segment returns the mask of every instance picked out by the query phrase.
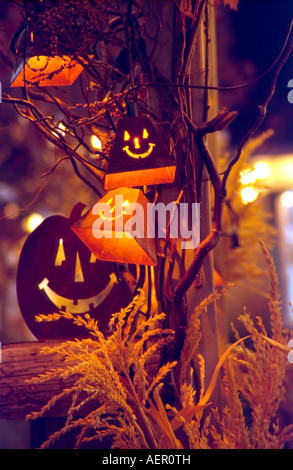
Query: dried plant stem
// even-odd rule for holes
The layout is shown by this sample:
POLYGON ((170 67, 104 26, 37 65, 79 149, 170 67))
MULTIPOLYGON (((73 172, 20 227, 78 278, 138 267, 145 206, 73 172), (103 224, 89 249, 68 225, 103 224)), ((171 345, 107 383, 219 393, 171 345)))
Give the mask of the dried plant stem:
MULTIPOLYGON (((143 433, 139 427, 139 433, 146 447, 149 448, 149 444, 153 449, 157 448, 157 443, 149 422, 145 414, 142 406, 138 398, 132 382, 128 374, 126 375, 127 385, 129 388, 131 394, 131 398, 134 400, 138 415, 143 425, 143 433), (148 445, 147 440, 150 440, 148 445)), ((137 422, 135 424, 136 430, 138 427, 137 422)))

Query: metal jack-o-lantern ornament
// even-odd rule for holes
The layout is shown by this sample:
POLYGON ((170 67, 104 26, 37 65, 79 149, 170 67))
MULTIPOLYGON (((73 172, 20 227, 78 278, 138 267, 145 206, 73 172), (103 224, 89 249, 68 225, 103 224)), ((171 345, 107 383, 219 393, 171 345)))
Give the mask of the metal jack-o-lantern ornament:
POLYGON ((176 168, 174 160, 171 157, 149 118, 145 117, 127 117, 118 121, 117 129, 113 148, 110 157, 108 171, 105 180, 105 190, 114 189, 120 187, 131 187, 171 183, 174 181, 176 168))
POLYGON ((11 87, 19 87, 39 85, 40 86, 71 86, 83 70, 83 66, 79 63, 67 55, 60 54, 58 55, 48 55, 44 49, 38 47, 31 41, 28 33, 24 30, 19 41, 19 45, 16 51, 15 63, 11 79, 11 87))
POLYGON ((60 215, 54 215, 46 219, 30 234, 25 243, 20 256, 17 275, 17 293, 20 310, 27 325, 37 339, 62 339, 87 337, 88 333, 86 329, 80 326, 74 325, 73 321, 62 318, 53 322, 36 322, 35 316, 41 314, 47 315, 64 311, 82 316, 88 312, 98 323, 99 329, 106 334, 109 320, 111 315, 127 305, 130 299, 119 284, 113 271, 114 267, 112 263, 103 262, 98 260, 74 233, 71 229, 73 220, 60 215))
POLYGON ((85 214, 82 218, 72 225, 72 229, 81 239, 95 255, 98 259, 102 260, 139 265, 156 265, 157 261, 155 239, 153 235, 154 232, 150 226, 152 223, 152 219, 149 215, 148 208, 151 205, 141 190, 132 188, 121 188, 110 191, 93 206, 92 210, 85 214))
POLYGON ((21 56, 17 59, 11 80, 11 87, 19 87, 39 85, 40 86, 71 86, 83 70, 83 66, 78 63, 67 56, 57 56, 33 55, 33 56, 24 61, 21 56))

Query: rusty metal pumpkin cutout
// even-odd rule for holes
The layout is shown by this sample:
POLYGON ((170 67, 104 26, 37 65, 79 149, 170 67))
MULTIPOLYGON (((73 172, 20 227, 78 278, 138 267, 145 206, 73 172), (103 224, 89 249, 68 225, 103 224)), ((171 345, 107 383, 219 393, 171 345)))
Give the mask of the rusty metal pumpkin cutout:
POLYGON ((174 182, 176 166, 168 151, 149 118, 145 117, 128 117, 122 119, 118 122, 115 140, 109 161, 108 171, 105 180, 105 189, 115 189, 121 187, 134 187, 148 185, 166 184, 174 182))
POLYGON ((23 317, 28 327, 37 339, 63 339, 88 337, 89 333, 85 328, 75 325, 72 321, 61 318, 55 322, 36 322, 35 316, 39 314, 50 314, 65 311, 82 316, 88 312, 96 320, 101 331, 107 333, 108 323, 111 315, 127 305, 130 299, 125 292, 117 282, 113 263, 98 260, 70 228, 75 219, 58 215, 54 215, 44 220, 29 236, 24 245, 20 256, 17 275, 17 293, 19 306, 23 317))

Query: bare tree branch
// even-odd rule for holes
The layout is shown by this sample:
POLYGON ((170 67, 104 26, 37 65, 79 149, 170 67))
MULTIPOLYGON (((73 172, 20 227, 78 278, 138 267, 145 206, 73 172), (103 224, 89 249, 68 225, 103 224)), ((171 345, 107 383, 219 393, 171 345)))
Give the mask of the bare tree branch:
POLYGON ((176 304, 180 304, 183 297, 193 282, 208 254, 213 250, 217 243, 221 234, 222 226, 222 216, 224 197, 222 190, 222 186, 221 179, 211 154, 208 148, 205 137, 207 133, 214 132, 221 130, 228 126, 236 116, 237 112, 229 112, 223 108, 215 118, 208 122, 204 123, 197 128, 187 115, 185 117, 187 123, 194 136, 199 155, 207 169, 214 192, 214 205, 211 231, 208 235, 199 245, 195 250, 194 259, 178 283, 174 291, 174 300, 176 304))
POLYGON ((293 45, 293 38, 291 38, 293 27, 293 21, 292 21, 287 35, 286 40, 281 52, 281 56, 279 56, 279 63, 276 68, 273 76, 269 92, 265 99, 263 104, 258 107, 259 111, 258 117, 255 122, 252 126, 248 131, 242 140, 233 159, 229 163, 226 170, 224 171, 222 183, 222 190, 225 197, 227 193, 227 181, 231 171, 234 166, 238 161, 241 155, 241 153, 245 145, 248 141, 253 136, 260 126, 264 120, 266 116, 267 112, 267 108, 270 102, 274 95, 277 81, 280 73, 283 67, 292 53, 293 45))

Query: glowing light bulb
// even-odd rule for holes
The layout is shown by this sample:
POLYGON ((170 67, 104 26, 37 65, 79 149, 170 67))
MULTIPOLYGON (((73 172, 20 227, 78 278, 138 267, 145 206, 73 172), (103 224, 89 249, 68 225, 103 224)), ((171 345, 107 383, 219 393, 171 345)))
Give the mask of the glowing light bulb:
POLYGON ((262 180, 262 179, 266 179, 270 174, 270 168, 266 163, 259 161, 261 162, 257 162, 254 166, 255 170, 255 174, 256 178, 262 180))
POLYGON ((62 122, 61 121, 58 125, 58 129, 60 130, 60 134, 63 136, 65 136, 66 132, 65 133, 66 129, 66 128, 62 122))
POLYGON ((256 180, 256 173, 255 171, 250 169, 247 169, 242 172, 241 173, 241 183, 244 185, 246 185, 254 183, 256 180))
POLYGON ((66 134, 66 128, 62 122, 59 122, 59 123, 56 129, 56 133, 55 130, 53 133, 55 137, 59 138, 60 136, 64 137, 66 134))
POLYGON ((286 191, 282 193, 280 197, 281 203, 283 207, 288 208, 293 207, 293 191, 286 191))
POLYGON ((247 185, 252 184, 256 182, 256 180, 263 180, 267 178, 270 174, 270 167, 265 163, 260 161, 254 164, 254 169, 249 168, 241 172, 241 182, 243 185, 247 185))
POLYGON ((100 150, 102 149, 102 145, 101 141, 98 136, 94 135, 92 135, 91 138, 91 146, 95 149, 100 150))
POLYGON ((242 202, 245 204, 251 203, 251 202, 255 201, 258 196, 259 193, 253 187, 249 186, 243 188, 241 192, 242 202))

